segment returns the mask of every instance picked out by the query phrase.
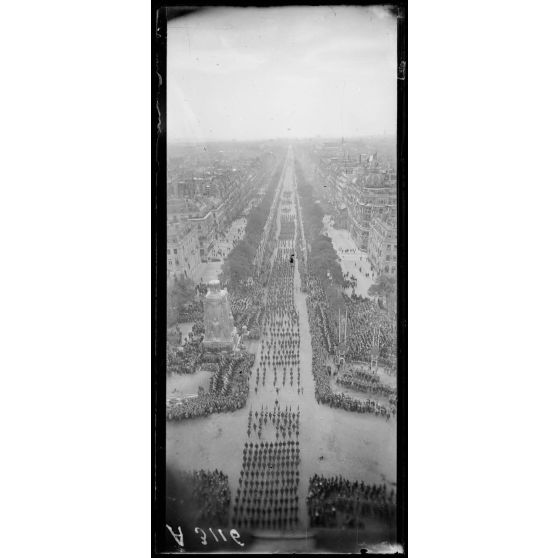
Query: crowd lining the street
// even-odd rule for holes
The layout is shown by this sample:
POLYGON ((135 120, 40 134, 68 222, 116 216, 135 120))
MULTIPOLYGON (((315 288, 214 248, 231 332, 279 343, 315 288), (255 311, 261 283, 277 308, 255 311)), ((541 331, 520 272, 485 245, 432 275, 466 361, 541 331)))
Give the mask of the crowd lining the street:
POLYGON ((364 529, 371 518, 386 522, 392 521, 395 517, 396 510, 395 489, 388 491, 386 485, 367 485, 362 482, 350 481, 340 475, 333 477, 326 477, 315 474, 310 480, 309 492, 307 499, 308 512, 311 527, 348 528, 355 528, 364 529))
POLYGON ((196 516, 195 520, 197 525, 201 525, 224 526, 228 524, 228 517, 231 498, 231 494, 228 481, 228 476, 216 469, 212 471, 206 470, 198 470, 191 473, 181 472, 181 481, 192 490, 193 502, 186 502, 189 508, 196 510, 196 516))
POLYGON ((207 416, 213 413, 229 412, 243 408, 246 404, 249 391, 249 378, 255 355, 248 353, 244 353, 233 363, 227 360, 221 361, 219 370, 212 380, 209 392, 201 394, 193 398, 177 398, 167 401, 167 420, 179 420, 207 416))

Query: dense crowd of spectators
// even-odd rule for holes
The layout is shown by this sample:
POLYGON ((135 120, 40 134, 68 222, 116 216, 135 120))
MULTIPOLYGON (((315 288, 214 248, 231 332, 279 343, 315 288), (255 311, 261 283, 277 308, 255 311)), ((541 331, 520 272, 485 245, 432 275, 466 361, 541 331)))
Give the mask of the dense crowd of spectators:
MULTIPOLYGON (((394 364, 397 340, 396 324, 384 313, 380 311, 376 303, 368 299, 357 296, 349 296, 342 294, 343 304, 347 312, 347 331, 345 353, 346 360, 357 362, 369 362, 372 353, 378 353, 379 361, 383 364, 394 364)), ((319 322, 321 335, 329 352, 333 354, 337 348, 339 336, 339 324, 333 308, 328 302, 325 290, 322 283, 313 276, 307 279, 309 289, 312 294, 312 301, 319 307, 317 318, 319 322)), ((344 340, 344 331, 340 337, 344 340)))
POLYGON ((328 363, 330 356, 325 346, 321 329, 320 321, 317 314, 318 303, 325 300, 325 291, 314 278, 310 277, 308 288, 310 302, 308 308, 311 339, 313 353, 312 370, 315 382, 315 396, 318 402, 324 404, 354 412, 365 413, 373 413, 378 416, 383 416, 388 420, 394 412, 377 401, 369 399, 360 400, 343 393, 334 393, 331 386, 330 366, 328 363))
POLYGON ((373 374, 360 370, 353 370, 349 369, 346 373, 344 373, 337 378, 337 383, 355 390, 367 393, 379 394, 389 398, 395 398, 397 394, 397 389, 382 382, 377 374, 373 374))
POLYGON ((249 379, 250 371, 254 361, 254 354, 244 353, 232 363, 228 358, 223 360, 208 393, 202 393, 196 397, 186 398, 175 398, 167 401, 167 420, 178 420, 206 416, 215 413, 234 411, 243 408, 246 404, 249 391, 249 379))
POLYGON ((322 338, 326 348, 329 353, 333 354, 335 350, 335 346, 331 329, 328 318, 328 315, 326 311, 324 311, 323 304, 317 302, 316 307, 316 314, 321 333, 322 338))
POLYGON ((348 328, 346 357, 351 360, 358 361, 369 361, 371 353, 377 349, 380 357, 386 360, 395 352, 396 342, 396 324, 385 313, 379 310, 376 303, 367 299, 358 300, 345 296, 345 302, 348 313, 348 328))
POLYGON ((203 304, 202 300, 196 300, 185 305, 180 309, 179 313, 179 317, 178 322, 183 323, 188 322, 203 321, 203 304))
POLYGON ((231 306, 234 322, 239 329, 246 325, 248 331, 260 327, 263 310, 263 302, 264 288, 259 284, 254 283, 250 285, 244 285, 235 287, 229 290, 231 306))
POLYGON ((167 342, 166 361, 166 372, 168 375, 175 374, 193 374, 196 370, 201 354, 201 349, 199 343, 187 343, 182 346, 174 346, 168 343, 167 342))
MULTIPOLYGON (((317 258, 312 258, 307 266, 299 265, 304 292, 308 293, 307 306, 308 310, 313 356, 312 369, 315 382, 315 397, 319 403, 355 412, 375 414, 389 419, 394 411, 394 406, 390 409, 379 402, 371 399, 360 400, 343 393, 334 393, 331 386, 331 367, 332 355, 338 351, 339 345, 338 339, 339 335, 337 317, 332 315, 333 310, 326 294, 326 284, 335 284, 337 278, 335 273, 323 274, 323 268, 316 267, 317 258)), ((377 339, 373 325, 381 318, 378 312, 372 316, 372 302, 364 299, 359 300, 343 295, 343 302, 347 309, 348 327, 344 357, 346 361, 355 360, 370 360, 370 353, 377 339), (365 308, 359 305, 369 303, 365 308)), ((313 246, 320 241, 319 230, 322 224, 318 213, 313 208, 314 202, 307 188, 305 194, 303 189, 300 196, 303 212, 305 229, 310 230, 309 237, 313 246)), ((340 271, 341 280, 337 282, 341 288, 345 279, 340 271)), ((380 335, 380 352, 382 348, 382 338, 385 342, 386 335, 380 335)), ((297 244, 297 252, 301 254, 302 248, 297 244)))
POLYGON ((316 474, 310 479, 309 494, 307 498, 308 511, 311 527, 350 528, 364 529, 369 518, 387 522, 394 521, 396 510, 395 489, 388 491, 385 484, 379 485, 368 485, 361 482, 351 481, 339 475, 332 477, 326 477, 316 474))
POLYGON ((228 516, 231 499, 231 494, 228 481, 228 476, 216 469, 214 471, 202 470, 198 470, 191 473, 181 472, 181 480, 186 486, 191 488, 193 500, 191 507, 196 510, 196 516, 195 521, 197 525, 218 526, 223 526, 227 525, 229 521, 228 516))
POLYGON ((337 378, 336 381, 337 384, 350 389, 366 393, 369 393, 382 396, 388 399, 390 404, 390 414, 395 414, 397 405, 397 389, 379 382, 370 383, 359 380, 349 375, 345 375, 337 378))
POLYGON ((205 327, 202 319, 201 321, 196 321, 192 326, 192 335, 197 337, 198 336, 203 335, 205 332, 205 327))

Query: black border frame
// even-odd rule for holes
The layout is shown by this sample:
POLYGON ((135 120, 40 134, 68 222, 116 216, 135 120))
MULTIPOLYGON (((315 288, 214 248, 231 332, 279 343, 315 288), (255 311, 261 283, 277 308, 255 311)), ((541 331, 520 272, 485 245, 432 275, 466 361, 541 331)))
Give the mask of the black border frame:
MULTIPOLYGON (((152 459, 151 508, 152 518, 151 557, 173 555, 157 551, 159 537, 164 538, 165 520, 165 474, 166 376, 166 274, 160 271, 166 268, 166 212, 167 200, 166 179, 166 71, 167 53, 166 48, 168 8, 172 11, 170 20, 202 6, 185 2, 151 0, 151 56, 152 172, 152 210, 151 215, 152 237, 152 289, 152 351, 151 364, 152 398, 151 419, 152 459)), ((408 193, 407 189, 408 157, 408 15, 407 0, 375 1, 350 3, 352 5, 390 5, 396 11, 398 24, 397 143, 397 173, 398 275, 397 279, 398 329, 398 403, 397 438, 397 542, 402 545, 404 556, 408 556, 408 337, 408 193)), ((295 3, 220 2, 212 5, 239 7, 270 7, 300 5, 295 3)), ((307 6, 342 5, 338 2, 303 2, 307 6)), ((402 554, 375 554, 374 556, 401 556, 402 554)))

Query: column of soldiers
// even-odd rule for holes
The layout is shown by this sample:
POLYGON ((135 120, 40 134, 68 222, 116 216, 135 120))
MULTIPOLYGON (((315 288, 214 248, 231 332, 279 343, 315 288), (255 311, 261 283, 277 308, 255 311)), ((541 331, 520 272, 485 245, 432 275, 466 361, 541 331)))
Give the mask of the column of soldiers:
POLYGON ((249 438, 253 432, 261 440, 263 431, 268 425, 275 428, 275 435, 276 439, 289 437, 290 439, 294 434, 298 439, 300 424, 300 411, 298 408, 296 413, 291 410, 290 406, 280 410, 277 398, 272 411, 262 405, 259 411, 254 412, 250 409, 248 417, 248 426, 247 433, 249 438))
POLYGON ((300 396, 303 391, 300 379, 300 359, 299 354, 300 342, 299 318, 294 303, 294 261, 291 261, 294 250, 294 241, 284 241, 289 243, 289 247, 280 246, 274 264, 270 280, 262 325, 262 342, 259 363, 256 369, 256 381, 255 390, 256 394, 260 384, 265 387, 267 378, 273 375, 273 388, 278 396, 281 389, 286 387, 287 381, 293 388, 296 374, 297 392, 300 396))
POLYGON ((233 508, 233 523, 241 528, 293 529, 297 527, 299 519, 299 500, 298 491, 300 480, 299 466, 300 462, 299 436, 300 430, 300 410, 293 411, 290 406, 281 407, 279 403, 280 393, 289 384, 293 389, 296 376, 298 394, 302 393, 300 378, 300 344, 299 319, 294 302, 294 261, 291 255, 295 254, 293 220, 281 218, 280 223, 286 225, 282 231, 280 227, 276 254, 270 275, 261 326, 261 352, 255 371, 256 376, 255 391, 273 380, 273 388, 276 392, 275 403, 271 409, 261 404, 259 410, 249 412, 247 430, 248 438, 257 436, 257 442, 247 441, 243 450, 243 460, 238 489, 233 508))
POLYGON ((233 508, 233 524, 243 528, 257 528, 284 529, 295 528, 299 519, 299 502, 298 489, 300 481, 299 464, 300 464, 299 431, 300 411, 294 412, 287 408, 281 409, 277 400, 272 411, 262 408, 249 416, 249 424, 257 428, 261 439, 261 431, 267 423, 275 427, 277 439, 281 431, 283 439, 274 441, 247 442, 244 447, 242 467, 240 472, 239 485, 233 508))

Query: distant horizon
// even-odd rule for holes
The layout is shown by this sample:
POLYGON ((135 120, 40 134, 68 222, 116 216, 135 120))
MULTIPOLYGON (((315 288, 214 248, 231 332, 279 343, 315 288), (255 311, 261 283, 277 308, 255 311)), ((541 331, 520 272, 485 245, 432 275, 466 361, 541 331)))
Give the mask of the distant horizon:
POLYGON ((167 139, 167 145, 194 144, 225 143, 229 142, 250 143, 255 142, 278 141, 276 140, 285 141, 318 140, 329 140, 342 139, 346 141, 379 138, 396 138, 397 133, 377 134, 354 135, 348 136, 322 135, 299 137, 286 136, 280 137, 266 137, 250 139, 250 138, 241 139, 237 138, 215 138, 207 140, 167 139))

